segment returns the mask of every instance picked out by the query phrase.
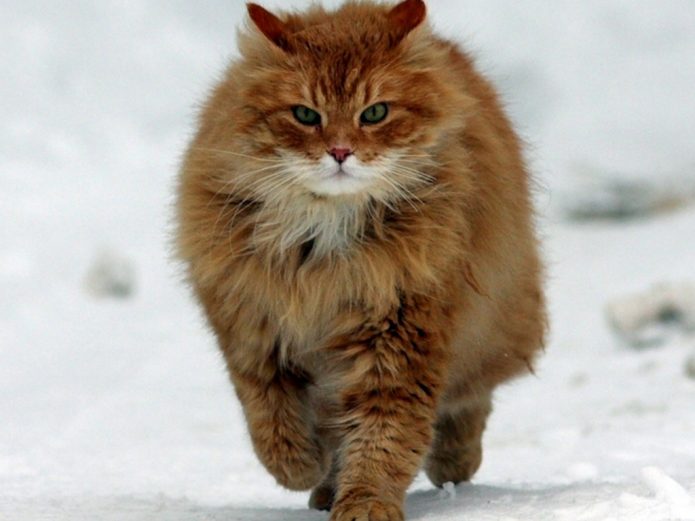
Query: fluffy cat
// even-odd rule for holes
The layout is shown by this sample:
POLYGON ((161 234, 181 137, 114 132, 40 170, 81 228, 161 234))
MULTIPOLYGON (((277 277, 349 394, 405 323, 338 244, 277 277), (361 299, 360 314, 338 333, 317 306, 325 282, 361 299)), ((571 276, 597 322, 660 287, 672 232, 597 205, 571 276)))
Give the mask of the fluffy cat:
POLYGON ((495 91, 457 46, 431 33, 423 0, 407 0, 395 6, 351 0, 333 12, 314 5, 304 13, 275 14, 249 3, 250 24, 239 33, 240 58, 234 61, 201 110, 198 129, 182 164, 178 203, 178 249, 187 266, 191 283, 215 333, 247 420, 253 446, 261 462, 282 486, 295 490, 313 489, 310 506, 331 510, 331 521, 402 521, 405 491, 421 467, 435 485, 469 480, 481 463, 481 439, 491 407, 491 393, 499 383, 529 370, 542 345, 545 328, 544 302, 527 173, 519 142, 499 104, 495 91))

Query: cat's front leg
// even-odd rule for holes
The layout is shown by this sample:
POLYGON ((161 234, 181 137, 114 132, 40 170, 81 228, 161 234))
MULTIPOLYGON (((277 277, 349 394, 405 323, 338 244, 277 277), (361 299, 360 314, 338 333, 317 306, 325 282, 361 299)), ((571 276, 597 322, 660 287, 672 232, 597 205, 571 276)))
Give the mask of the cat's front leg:
POLYGON ((280 368, 271 360, 267 360, 253 369, 242 370, 238 365, 231 365, 230 371, 238 395, 244 410, 255 451, 261 462, 276 479, 279 484, 291 490, 307 490, 317 485, 327 473, 329 462, 316 437, 307 404, 303 382, 298 376, 280 368))
POLYGON ((339 453, 339 467, 336 496, 330 521, 402 521, 405 492, 422 464, 432 439, 438 398, 441 392, 446 361, 446 314, 432 313, 428 302, 407 301, 383 320, 375 321, 346 343, 332 348, 345 363, 341 383, 342 414, 339 420, 345 430, 339 453))

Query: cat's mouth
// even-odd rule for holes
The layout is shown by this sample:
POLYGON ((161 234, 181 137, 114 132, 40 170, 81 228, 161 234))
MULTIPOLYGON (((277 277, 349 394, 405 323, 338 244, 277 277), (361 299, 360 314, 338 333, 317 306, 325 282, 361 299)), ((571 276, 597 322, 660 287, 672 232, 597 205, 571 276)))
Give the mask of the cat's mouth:
POLYGON ((330 170, 319 173, 309 180, 308 186, 314 193, 322 195, 340 195, 355 194, 364 190, 369 183, 367 179, 350 170, 345 164, 331 168, 330 170))
POLYGON ((341 166, 340 166, 332 173, 327 177, 337 179, 354 177, 352 174, 347 171, 341 166))
POLYGON ((360 177, 355 175, 343 167, 339 167, 327 175, 322 176, 322 181, 326 182, 333 183, 340 185, 342 183, 362 183, 363 181, 360 177))
POLYGON ((331 180, 335 181, 346 180, 357 180, 361 177, 353 171, 348 166, 344 164, 340 164, 319 175, 322 180, 331 180))

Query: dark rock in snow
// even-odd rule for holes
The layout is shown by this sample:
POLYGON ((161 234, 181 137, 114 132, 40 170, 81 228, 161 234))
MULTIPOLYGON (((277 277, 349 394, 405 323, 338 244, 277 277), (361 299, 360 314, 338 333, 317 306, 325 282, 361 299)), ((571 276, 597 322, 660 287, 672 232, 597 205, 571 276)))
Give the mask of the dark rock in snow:
POLYGON ((131 297, 135 290, 135 270, 132 262, 110 250, 102 250, 96 257, 89 269, 85 279, 85 284, 88 292, 97 297, 126 298, 131 297))
POLYGON ((685 368, 686 374, 690 379, 695 380, 695 350, 689 357, 686 361, 686 365, 685 368))
POLYGON ((695 284, 691 283, 674 284, 670 283, 656 285, 642 293, 619 298, 612 301, 606 306, 606 313, 608 321, 619 337, 633 347, 642 348, 662 344, 675 333, 683 333, 695 332, 695 284))

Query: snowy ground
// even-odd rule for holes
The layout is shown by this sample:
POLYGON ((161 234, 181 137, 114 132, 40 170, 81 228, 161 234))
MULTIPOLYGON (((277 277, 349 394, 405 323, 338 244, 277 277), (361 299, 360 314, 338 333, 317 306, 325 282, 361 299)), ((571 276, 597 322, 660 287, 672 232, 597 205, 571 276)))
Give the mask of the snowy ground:
MULTIPOLYGON (((307 497, 279 489, 254 458, 240 413, 212 339, 167 254, 171 198, 177 160, 191 128, 193 105, 233 51, 234 31, 244 7, 237 0, 41 1, 0 1, 2 79, 0 89, 0 520, 192 520, 319 521, 327 515, 303 510, 307 497), (85 286, 90 266, 105 248, 131 261, 136 271, 136 292, 128 299, 97 298, 85 286)), ((470 44, 506 93, 513 116, 531 144, 530 159, 539 176, 538 199, 548 264, 553 336, 537 374, 501 389, 486 440, 486 460, 474 483, 445 492, 434 489, 420 476, 407 500, 410 519, 434 521, 474 519, 512 521, 695 520, 695 381, 685 376, 685 359, 695 351, 695 339, 682 336, 659 348, 637 352, 617 343, 602 314, 610 298, 641 291, 656 282, 695 279, 695 208, 627 222, 570 224, 561 220, 561 200, 582 189, 590 173, 695 186, 695 8, 690 0, 587 0, 581 1, 429 0, 433 20, 440 30, 470 44)))

